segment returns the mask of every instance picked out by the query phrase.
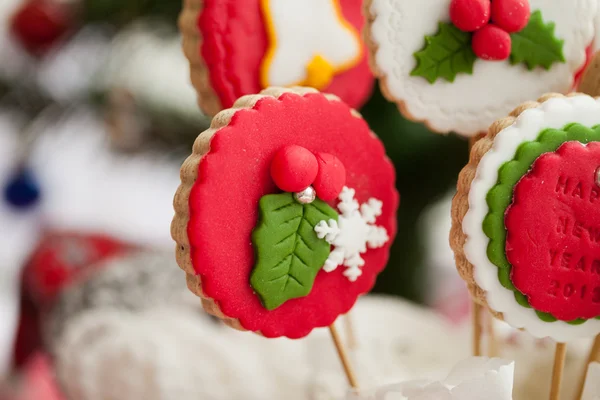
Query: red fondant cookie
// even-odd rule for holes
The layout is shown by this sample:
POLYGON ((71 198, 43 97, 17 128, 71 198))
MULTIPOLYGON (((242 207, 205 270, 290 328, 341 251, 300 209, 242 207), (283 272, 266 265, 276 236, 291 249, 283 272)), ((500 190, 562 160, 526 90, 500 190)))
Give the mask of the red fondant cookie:
POLYGON ((578 142, 566 142, 555 153, 547 153, 536 160, 532 170, 519 181, 515 188, 513 202, 507 212, 505 220, 507 233, 506 248, 507 257, 512 267, 512 281, 517 289, 527 296, 530 304, 534 309, 548 313, 561 320, 568 321, 594 318, 600 315, 600 208, 600 187, 597 182, 597 171, 600 166, 600 143, 590 143, 586 146, 578 142))
POLYGON ((243 95, 257 93, 268 86, 289 86, 300 85, 313 87, 338 96, 352 107, 360 107, 370 95, 374 80, 368 66, 365 48, 360 36, 364 21, 361 11, 362 0, 304 0, 300 3, 287 0, 248 0, 241 3, 236 0, 187 0, 180 21, 180 27, 184 35, 184 50, 191 64, 191 79, 199 94, 199 104, 207 114, 213 115, 222 109, 231 107, 236 99, 243 95))
POLYGON ((359 296, 369 291, 388 260, 389 249, 396 232, 396 212, 400 198, 395 189, 395 173, 382 144, 358 114, 337 98, 304 88, 285 89, 271 88, 257 95, 240 98, 232 109, 221 112, 215 118, 210 129, 199 136, 194 146, 194 151, 182 167, 182 182, 175 199, 176 214, 171 232, 178 245, 178 264, 187 272, 189 288, 203 298, 206 309, 235 327, 261 333, 265 336, 299 338, 307 335, 313 328, 331 325, 339 315, 349 311, 359 296), (332 162, 328 172, 333 178, 319 180, 327 197, 337 192, 337 199, 326 201, 311 186, 299 193, 284 193, 274 182, 271 169, 278 152, 290 145, 301 147, 332 162), (339 189, 340 178, 345 186, 339 189), (345 170, 345 177, 338 171, 345 170))

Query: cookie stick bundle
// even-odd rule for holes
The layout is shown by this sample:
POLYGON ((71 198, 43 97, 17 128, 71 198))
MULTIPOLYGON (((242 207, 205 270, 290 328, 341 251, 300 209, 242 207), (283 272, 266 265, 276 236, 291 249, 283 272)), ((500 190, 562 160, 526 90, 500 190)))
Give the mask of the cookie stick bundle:
POLYGON ((360 115, 336 97, 307 88, 270 88, 257 95, 241 97, 232 108, 215 115, 210 128, 197 138, 191 155, 182 166, 181 183, 174 200, 176 214, 172 224, 172 235, 177 243, 177 262, 186 273, 189 289, 200 297, 205 309, 236 329, 253 331, 268 338, 303 338, 316 328, 329 326, 352 386, 358 386, 346 361, 333 325, 338 316, 349 312, 359 296, 370 291, 387 262, 392 241, 396 233, 396 216, 399 200, 395 187, 395 169, 385 154, 385 149, 360 115))
MULTIPOLYGON (((369 21, 366 31, 366 40, 371 52, 371 64, 380 81, 383 93, 390 100, 396 102, 405 117, 425 123, 431 130, 441 133, 455 132, 470 139, 471 145, 496 120, 506 115, 517 105, 548 92, 568 93, 574 85, 575 79, 585 66, 587 53, 594 39, 594 21, 598 14, 598 5, 596 1, 578 0, 570 2, 567 8, 562 0, 427 0, 417 2, 406 0, 366 0, 365 9, 369 21)), ((481 318, 478 304, 474 302, 474 353, 480 355, 481 318)))

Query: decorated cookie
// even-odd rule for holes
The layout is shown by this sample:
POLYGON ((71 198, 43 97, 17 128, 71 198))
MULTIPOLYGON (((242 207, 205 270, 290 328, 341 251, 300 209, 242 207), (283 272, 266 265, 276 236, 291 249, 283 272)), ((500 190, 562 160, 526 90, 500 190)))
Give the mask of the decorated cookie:
POLYGON ((285 0, 248 0, 241 3, 237 0, 186 0, 180 20, 180 27, 184 37, 184 52, 190 61, 192 82, 199 93, 199 104, 205 113, 212 115, 223 109, 228 108, 241 96, 254 93, 271 86, 289 87, 299 85, 312 87, 338 96, 353 108, 359 108, 370 96, 374 79, 368 65, 367 52, 361 38, 364 19, 361 12, 362 0, 303 0, 298 2, 285 0))
POLYGON ((598 2, 594 0, 574 0, 567 3, 561 0, 425 0, 416 2, 411 0, 365 0, 370 23, 367 34, 373 65, 386 97, 397 103, 405 117, 424 122, 434 131, 444 133, 453 131, 465 136, 473 136, 486 131, 491 123, 509 113, 514 106, 548 92, 567 93, 573 88, 576 78, 585 66, 595 34, 594 23, 600 10, 598 2))
POLYGON ((475 299, 516 328, 524 328, 536 337, 550 337, 561 343, 580 337, 593 336, 600 332, 600 212, 598 206, 600 202, 600 101, 586 95, 574 94, 568 97, 552 94, 522 105, 512 112, 511 116, 493 123, 487 136, 475 144, 470 162, 460 174, 457 194, 453 203, 451 241, 460 275, 466 280, 475 299))
POLYGON ((294 339, 306 336, 312 329, 331 325, 339 315, 349 311, 359 296, 369 291, 388 260, 389 249, 396 232, 396 212, 400 198, 395 189, 395 171, 381 143, 361 117, 338 98, 307 88, 270 88, 260 94, 240 98, 232 108, 221 112, 214 118, 210 129, 201 134, 196 141, 191 155, 182 167, 182 182, 174 201, 176 213, 172 226, 172 234, 177 244, 177 262, 187 274, 188 287, 202 298, 205 308, 235 328, 253 331, 268 337, 286 336, 294 339))

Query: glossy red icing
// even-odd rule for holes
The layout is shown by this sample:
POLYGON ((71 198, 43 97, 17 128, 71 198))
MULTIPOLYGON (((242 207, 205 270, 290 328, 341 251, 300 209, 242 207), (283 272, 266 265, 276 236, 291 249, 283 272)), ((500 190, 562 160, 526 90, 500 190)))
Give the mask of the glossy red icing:
MULTIPOLYGON (((268 40, 263 17, 260 7, 260 0, 247 0, 243 2, 236 0, 205 0, 203 8, 198 20, 198 26, 203 38, 203 42, 200 51, 208 69, 213 89, 220 99, 223 108, 230 108, 237 99, 243 95, 257 93, 262 90, 259 74, 261 63, 267 50, 268 40)), ((332 83, 321 91, 337 95, 353 108, 360 108, 370 95, 372 90, 374 79, 368 65, 366 48, 363 48, 362 60, 357 66, 334 77, 332 83)), ((344 17, 361 33, 365 20, 361 14, 362 0, 339 0, 344 17)))
POLYGON ((527 26, 531 14, 529 0, 493 0, 491 6, 491 16, 493 23, 510 33, 520 31, 527 26))
POLYGON ((277 186, 282 190, 288 192, 299 192, 305 189, 312 184, 317 176, 319 165, 316 156, 311 152, 305 148, 295 145, 290 145, 282 148, 276 153, 271 163, 270 170, 271 177, 277 186))
POLYGON ((319 169, 315 180, 313 186, 319 198, 325 201, 332 201, 338 197, 346 183, 346 171, 342 162, 334 155, 326 153, 318 153, 317 157, 319 169))
POLYGON ((395 172, 382 144, 369 128, 364 120, 352 116, 347 105, 338 101, 331 102, 320 94, 297 95, 289 93, 279 97, 262 99, 251 109, 240 110, 233 117, 229 125, 216 133, 210 143, 211 150, 200 162, 198 179, 192 189, 189 200, 190 220, 187 228, 194 268, 201 277, 203 293, 216 301, 225 315, 239 320, 244 328, 261 333, 265 336, 299 338, 306 336, 312 329, 331 325, 339 315, 349 311, 359 296, 371 290, 379 273, 386 265, 391 244, 396 233, 396 212, 400 198, 395 189, 395 172), (267 311, 253 292, 249 282, 251 272, 254 266, 254 252, 250 236, 257 222, 259 200, 264 194, 277 193, 278 189, 270 177, 269 168, 274 155, 280 148, 294 143, 315 152, 324 152, 336 155, 346 167, 347 177, 346 184, 356 190, 356 199, 362 203, 373 197, 383 200, 383 213, 377 220, 377 224, 386 228, 391 240, 382 248, 368 250, 363 256, 366 262, 362 276, 354 283, 342 275, 343 267, 329 273, 322 271, 317 275, 312 292, 307 297, 291 300, 272 311, 267 311))
POLYGON ((491 5, 490 0, 452 0, 449 11, 451 20, 454 25, 461 30, 466 32, 470 32, 478 30, 489 22, 491 13, 491 5))
POLYGON ((472 43, 472 47, 475 54, 481 59, 491 61, 497 61, 506 60, 510 56, 512 43, 510 35, 502 29, 494 25, 488 24, 473 34, 472 43))
POLYGON ((600 166, 600 143, 590 143, 586 147, 578 142, 567 142, 554 153, 546 153, 537 159, 531 171, 522 178, 515 188, 513 202, 507 211, 505 221, 507 231, 506 254, 512 266, 512 281, 517 289, 527 296, 532 307, 537 310, 549 313, 561 320, 569 321, 581 318, 588 319, 600 316, 600 188, 595 182, 596 172, 600 166))

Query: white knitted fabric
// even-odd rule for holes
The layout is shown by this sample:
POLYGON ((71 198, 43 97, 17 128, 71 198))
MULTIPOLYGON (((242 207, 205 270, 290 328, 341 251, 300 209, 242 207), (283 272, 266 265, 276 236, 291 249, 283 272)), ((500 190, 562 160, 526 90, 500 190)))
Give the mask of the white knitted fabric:
POLYGON ((60 380, 68 397, 75 400, 137 399, 152 400, 191 399, 221 400, 240 398, 269 398, 267 386, 259 384, 266 374, 261 367, 260 357, 245 351, 219 335, 219 326, 207 320, 203 322, 189 311, 173 309, 157 309, 136 315, 123 311, 107 310, 90 311, 71 326, 64 337, 57 358, 57 368, 60 380))
MULTIPOLYGON (((337 400, 346 396, 348 386, 327 329, 316 330, 304 340, 268 339, 246 332, 237 332, 187 308, 165 308, 145 311, 137 315, 129 312, 105 310, 90 311, 72 321, 66 329, 57 354, 57 369, 67 394, 71 400, 161 400, 166 399, 243 400, 337 400)), ((350 353, 362 388, 370 391, 385 385, 417 379, 442 380, 456 363, 470 355, 470 327, 452 328, 431 312, 398 299, 374 296, 368 296, 359 300, 352 313, 353 323, 356 328, 358 347, 350 353)), ((553 343, 531 340, 526 333, 517 333, 501 324, 497 332, 502 343, 499 357, 516 361, 514 400, 527 400, 547 397, 552 364, 553 343)), ((589 342, 583 341, 569 345, 564 383, 564 395, 572 396, 589 342)), ((338 320, 338 330, 344 334, 343 320, 338 320)))
POLYGON ((58 338, 62 335, 66 325, 76 317, 91 310, 104 309, 125 310, 134 313, 166 306, 184 307, 193 307, 197 311, 202 310, 199 301, 187 288, 182 272, 177 266, 172 252, 152 251, 143 250, 108 259, 91 268, 96 271, 83 282, 72 286, 63 291, 44 319, 44 339, 50 350, 54 352, 58 338))

